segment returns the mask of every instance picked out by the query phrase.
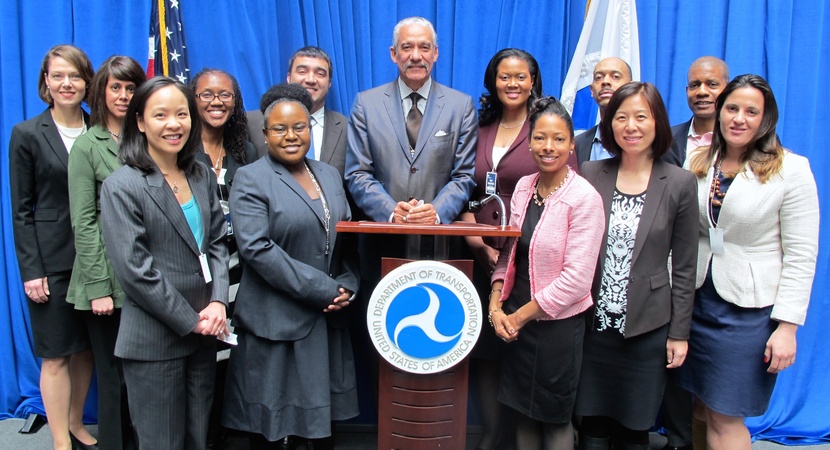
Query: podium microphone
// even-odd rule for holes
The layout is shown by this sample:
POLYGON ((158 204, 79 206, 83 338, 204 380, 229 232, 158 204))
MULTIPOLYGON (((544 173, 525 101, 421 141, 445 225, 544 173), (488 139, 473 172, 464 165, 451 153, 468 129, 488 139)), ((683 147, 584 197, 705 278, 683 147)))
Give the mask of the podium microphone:
POLYGON ((500 219, 500 227, 506 227, 507 221, 504 202, 498 194, 492 194, 488 196, 481 200, 473 200, 468 202, 468 208, 470 212, 476 212, 480 211, 483 206, 489 202, 495 199, 499 203, 500 207, 501 214, 500 219))

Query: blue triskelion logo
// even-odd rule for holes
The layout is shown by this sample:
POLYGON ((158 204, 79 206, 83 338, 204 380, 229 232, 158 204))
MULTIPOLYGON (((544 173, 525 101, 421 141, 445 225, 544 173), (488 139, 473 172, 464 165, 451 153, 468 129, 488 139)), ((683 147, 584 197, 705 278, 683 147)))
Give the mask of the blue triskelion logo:
POLYGON ((434 373, 449 369, 461 361, 471 352, 480 332, 482 319, 479 298, 471 281, 459 270, 447 264, 434 261, 416 261, 398 267, 385 276, 374 290, 368 305, 367 322, 372 342, 381 356, 396 368, 413 373, 434 373))

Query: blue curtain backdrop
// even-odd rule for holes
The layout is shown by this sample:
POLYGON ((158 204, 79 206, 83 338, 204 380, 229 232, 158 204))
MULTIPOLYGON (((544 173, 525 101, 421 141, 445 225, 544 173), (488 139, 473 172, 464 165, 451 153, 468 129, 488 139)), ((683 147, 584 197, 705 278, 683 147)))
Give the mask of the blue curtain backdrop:
MULTIPOLYGON (((302 45, 319 45, 331 55, 334 64, 333 83, 327 106, 348 114, 355 93, 391 80, 397 72, 389 57, 392 27, 401 18, 421 14, 435 23, 439 37, 439 56, 434 73, 435 79, 478 98, 483 91, 482 76, 488 59, 499 49, 510 46, 528 49, 540 62, 546 94, 558 96, 582 26, 585 1, 457 0, 400 1, 362 0, 180 0, 192 73, 204 67, 220 68, 236 74, 249 110, 257 108, 259 97, 272 83, 284 81, 290 54, 302 45)), ((761 74, 771 82, 782 112, 778 132, 786 146, 810 159, 818 185, 822 214, 821 247, 807 325, 799 330, 798 362, 781 375, 767 415, 747 420, 754 435, 761 438, 804 443, 830 440, 830 358, 827 348, 830 318, 828 268, 830 160, 823 155, 822 145, 830 141, 830 128, 820 123, 830 112, 822 93, 830 70, 830 9, 824 1, 734 0, 638 0, 642 79, 656 84, 665 98, 673 124, 689 118, 684 91, 686 70, 692 61, 703 54, 725 58, 733 75, 750 72, 761 74)), ((38 385, 39 362, 32 355, 31 334, 14 251, 10 218, 7 145, 13 125, 38 114, 46 107, 36 95, 39 65, 46 50, 59 43, 73 43, 86 51, 96 67, 111 54, 127 54, 146 64, 150 1, 66 0, 4 0, 0 9, 0 150, 1 225, 3 230, 0 287, 0 417, 22 416, 29 411, 42 411, 38 385)))

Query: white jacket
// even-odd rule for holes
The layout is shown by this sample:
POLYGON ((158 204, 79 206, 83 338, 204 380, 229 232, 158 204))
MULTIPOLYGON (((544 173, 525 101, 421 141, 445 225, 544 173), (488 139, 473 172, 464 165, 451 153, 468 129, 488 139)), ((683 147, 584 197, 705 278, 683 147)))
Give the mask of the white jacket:
POLYGON ((714 284, 718 293, 723 299, 740 307, 757 308, 773 305, 771 319, 803 325, 808 307, 818 251, 819 209, 816 184, 807 159, 786 150, 781 171, 762 184, 749 169, 736 177, 729 188, 721 209, 717 226, 724 231, 724 253, 713 255, 710 248, 708 209, 709 196, 714 169, 710 167, 706 177, 698 180, 698 192, 700 211, 700 231, 696 288, 704 283, 711 258, 714 284))

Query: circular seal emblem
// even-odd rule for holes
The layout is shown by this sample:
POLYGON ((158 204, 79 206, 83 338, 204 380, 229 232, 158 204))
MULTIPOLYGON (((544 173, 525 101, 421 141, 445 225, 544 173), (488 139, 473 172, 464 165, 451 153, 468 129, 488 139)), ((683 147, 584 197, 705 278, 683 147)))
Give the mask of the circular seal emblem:
POLYGON ((368 304, 367 323, 371 339, 380 356, 397 368, 410 373, 428 374, 447 370, 463 360, 471 351, 480 334, 482 319, 479 297, 472 283, 463 272, 445 263, 434 261, 414 261, 392 270, 381 280, 373 292, 368 304))

